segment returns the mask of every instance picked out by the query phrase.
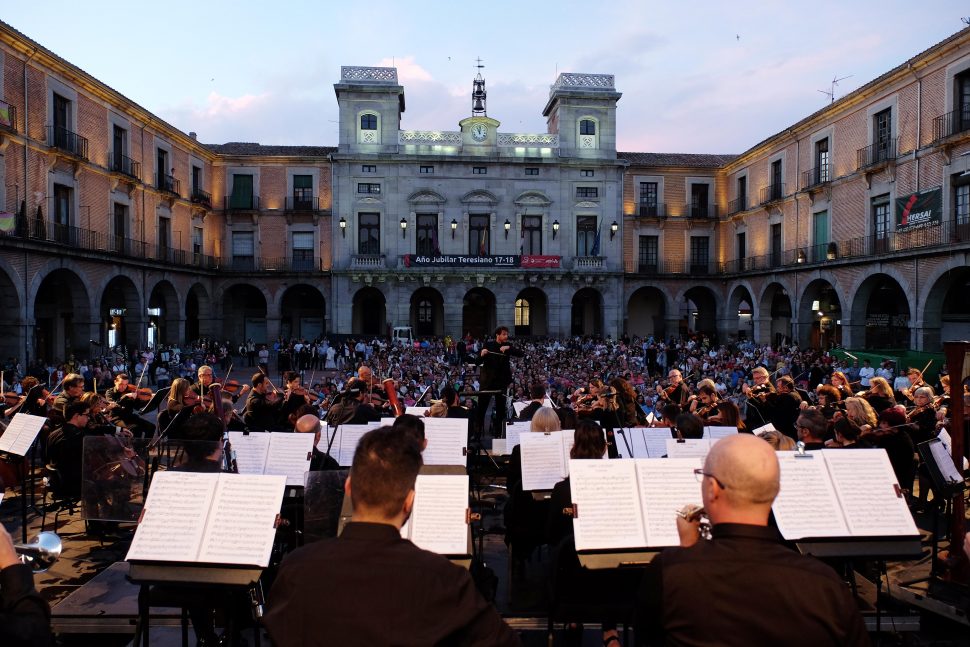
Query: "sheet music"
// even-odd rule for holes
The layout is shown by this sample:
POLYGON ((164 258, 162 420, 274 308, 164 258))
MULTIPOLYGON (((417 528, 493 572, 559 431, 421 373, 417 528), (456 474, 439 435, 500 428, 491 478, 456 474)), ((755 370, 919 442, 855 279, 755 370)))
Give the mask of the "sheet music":
POLYGON ((704 438, 714 439, 717 440, 732 436, 737 434, 738 430, 736 426, 704 426, 704 438))
POLYGON ((520 444, 519 439, 521 433, 529 433, 530 423, 510 424, 512 423, 506 425, 506 432, 505 445, 507 453, 511 453, 512 448, 520 444))
POLYGON ((563 446, 563 432, 535 433, 523 433, 520 437, 522 475, 523 490, 527 491, 552 489, 556 483, 565 478, 567 468, 565 464, 563 446))
POLYGON ((642 513, 638 497, 635 461, 577 459, 570 461, 570 490, 578 515, 573 521, 576 549, 581 550, 638 548, 646 545, 642 513))
POLYGON ((653 424, 656 420, 655 414, 652 411, 648 413, 646 417, 648 426, 653 424))
POLYGON ((780 467, 780 491, 772 507, 780 533, 787 540, 824 537, 845 537, 851 534, 847 525, 827 469, 824 456, 819 451, 813 451, 802 457, 790 452, 776 452, 780 467))
POLYGON ((41 429, 46 421, 46 418, 22 413, 16 413, 0 437, 0 451, 19 456, 26 456, 41 429))
POLYGON ((821 450, 849 528, 853 536, 914 536, 919 534, 903 496, 897 494, 897 481, 885 450, 881 449, 821 450))
POLYGON ((771 422, 767 424, 752 430, 752 433, 758 436, 762 436, 765 432, 770 431, 777 431, 771 422))
POLYGON ((371 430, 381 426, 379 422, 360 425, 340 425, 337 432, 338 438, 334 444, 337 451, 334 453, 332 448, 332 455, 341 467, 348 467, 352 465, 353 456, 360 438, 366 433, 371 430))
POLYGON ((425 465, 467 465, 466 453, 468 434, 468 419, 429 418, 425 420, 425 436, 428 444, 423 453, 423 457, 425 465))
POLYGON ((560 433, 562 438, 563 448, 563 456, 565 476, 569 476, 569 471, 570 453, 574 443, 575 430, 569 429, 571 430, 562 430, 560 433))
POLYGON ((680 541, 676 524, 676 513, 687 504, 702 505, 701 487, 692 470, 702 466, 702 459, 698 457, 690 458, 640 459, 635 461, 639 497, 645 529, 645 547, 679 546, 680 541))
POLYGON ((309 469, 313 446, 313 433, 304 433, 277 432, 267 435, 271 435, 264 471, 266 475, 285 475, 287 486, 303 486, 305 474, 309 469))
POLYGON ((937 466, 946 482, 952 484, 959 484, 963 483, 964 479, 960 472, 957 470, 952 457, 945 444, 941 441, 931 440, 929 444, 930 451, 937 466))
POLYGON ((420 417, 424 417, 424 413, 430 408, 430 404, 426 406, 415 406, 405 407, 405 413, 411 415, 420 417))
POLYGON ((516 418, 520 417, 522 412, 532 401, 516 401, 512 403, 516 418))
POLYGON ((625 428, 624 432, 626 440, 629 444, 632 455, 628 456, 627 445, 618 439, 618 448, 622 458, 644 458, 649 457, 648 449, 645 440, 642 428, 625 428))
POLYGON ((468 508, 468 494, 469 480, 467 475, 422 475, 417 476, 415 502, 409 526, 409 537, 416 546, 443 555, 468 555, 468 527, 466 523, 466 512, 468 508))
POLYGON ((198 561, 206 563, 227 564, 239 564, 264 567, 268 565, 275 534, 275 520, 280 511, 286 484, 286 477, 281 475, 266 476, 260 475, 216 474, 218 479, 198 561))
POLYGON ((506 446, 506 439, 496 438, 492 440, 491 455, 506 455, 510 453, 506 446))
POLYGON ((141 519, 125 560, 168 561, 196 561, 219 474, 170 471, 160 471, 153 477, 141 519))
POLYGON ((232 449, 235 453, 238 470, 240 474, 264 474, 268 449, 270 444, 271 434, 264 432, 245 434, 239 431, 228 431, 228 436, 232 449))
MULTIPOLYGON (((943 428, 936 437, 939 438, 945 449, 946 453, 952 456, 952 439, 947 429, 943 428)), ((963 471, 970 469, 970 462, 965 455, 962 459, 963 471)))
POLYGON ((682 442, 672 438, 665 439, 666 449, 666 453, 669 458, 693 458, 697 457, 705 459, 710 450, 713 440, 708 438, 696 439, 686 439, 682 442))
POLYGON ((656 428, 643 428, 644 439, 647 449, 647 455, 643 457, 654 458, 662 458, 667 456, 667 441, 671 439, 671 432, 669 428, 665 427, 660 427, 656 428))
POLYGON ((329 442, 330 434, 329 426, 327 422, 321 420, 321 433, 319 442, 315 446, 316 449, 321 452, 326 453, 327 447, 329 442))

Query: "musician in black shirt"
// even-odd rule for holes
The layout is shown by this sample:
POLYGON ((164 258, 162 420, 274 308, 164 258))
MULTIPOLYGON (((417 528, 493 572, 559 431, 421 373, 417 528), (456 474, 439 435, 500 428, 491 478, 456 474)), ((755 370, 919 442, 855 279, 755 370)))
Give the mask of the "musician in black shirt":
MULTIPOLYGON (((495 398, 495 416, 500 425, 506 420, 506 401, 505 392, 512 383, 511 357, 524 357, 521 351, 513 347, 509 341, 509 331, 507 327, 501 326, 495 330, 495 339, 487 342, 481 351, 478 360, 481 366, 480 387, 481 391, 500 391, 501 395, 495 398)), ((480 396, 477 409, 479 429, 483 429, 486 411, 491 400, 491 395, 480 396)), ((493 436, 499 435, 493 431, 493 436)))

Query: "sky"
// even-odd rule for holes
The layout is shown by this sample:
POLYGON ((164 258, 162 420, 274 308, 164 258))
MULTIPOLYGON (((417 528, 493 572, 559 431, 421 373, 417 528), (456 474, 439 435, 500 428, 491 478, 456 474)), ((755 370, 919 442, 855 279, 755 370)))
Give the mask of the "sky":
POLYGON ((610 0, 605 2, 496 0, 487 3, 371 0, 367 2, 174 0, 164 3, 48 0, 40 2, 6 2, 0 12, 1 20, 185 132, 194 131, 205 144, 239 141, 289 145, 337 145, 337 110, 333 84, 339 81, 341 65, 396 66, 406 99, 402 129, 454 131, 471 110, 471 84, 480 56, 488 95, 488 115, 502 122, 500 132, 528 133, 547 132, 542 111, 558 72, 609 73, 622 93, 617 113, 618 150, 645 152, 739 153, 827 105, 834 78, 837 99, 965 27, 960 18, 970 17, 970 6, 955 0, 886 0, 694 1, 610 0))

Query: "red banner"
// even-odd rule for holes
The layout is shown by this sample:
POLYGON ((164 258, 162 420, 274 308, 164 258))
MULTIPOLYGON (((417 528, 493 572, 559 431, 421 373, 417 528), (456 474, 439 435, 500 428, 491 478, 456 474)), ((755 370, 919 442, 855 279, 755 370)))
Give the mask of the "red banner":
POLYGON ((520 258, 520 267, 525 268, 560 268, 561 256, 539 255, 522 255, 520 258))

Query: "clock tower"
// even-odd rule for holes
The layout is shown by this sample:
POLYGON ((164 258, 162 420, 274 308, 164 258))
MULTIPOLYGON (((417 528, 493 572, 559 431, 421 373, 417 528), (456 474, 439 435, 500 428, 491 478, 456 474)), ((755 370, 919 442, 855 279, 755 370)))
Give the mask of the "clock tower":
POLYGON ((473 81, 472 104, 472 116, 459 122, 463 136, 464 144, 468 146, 495 146, 497 129, 501 122, 487 117, 485 81, 481 73, 483 66, 480 57, 477 62, 478 73, 473 81))

